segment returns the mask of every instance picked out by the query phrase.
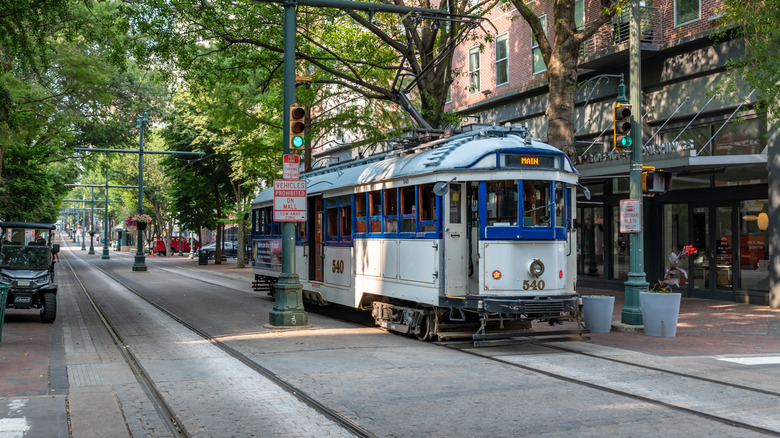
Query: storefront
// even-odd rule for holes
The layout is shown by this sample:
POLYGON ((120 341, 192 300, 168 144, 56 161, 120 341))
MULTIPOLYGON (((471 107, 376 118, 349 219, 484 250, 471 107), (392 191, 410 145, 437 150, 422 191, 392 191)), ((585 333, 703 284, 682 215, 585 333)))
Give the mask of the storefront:
MULTIPOLYGON (((643 164, 673 173, 672 190, 666 194, 643 198, 645 265, 647 280, 651 284, 663 277, 670 252, 678 253, 685 245, 693 245, 698 252, 683 261, 681 266, 689 272, 689 279, 681 281, 680 291, 686 296, 761 304, 768 304, 769 279, 768 264, 769 223, 767 195, 766 120, 748 111, 742 114, 738 122, 730 121, 727 114, 716 115, 691 123, 690 119, 668 124, 655 135, 653 143, 644 147, 643 164)), ((578 200, 579 238, 578 284, 582 286, 622 289, 628 275, 630 247, 628 235, 618 232, 619 201, 629 197, 628 159, 615 154, 588 155, 584 153, 578 167, 592 195, 590 201, 582 198, 578 200)))

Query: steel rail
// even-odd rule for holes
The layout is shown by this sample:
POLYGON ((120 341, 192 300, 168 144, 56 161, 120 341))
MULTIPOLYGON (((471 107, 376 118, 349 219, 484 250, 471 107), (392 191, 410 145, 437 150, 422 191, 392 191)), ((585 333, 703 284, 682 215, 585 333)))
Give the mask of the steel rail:
MULTIPOLYGON (((132 352, 128 348, 112 324, 105 316, 81 280, 67 257, 63 257, 67 263, 69 269, 81 288, 92 307, 109 333, 117 348, 133 374, 146 393, 161 418, 168 420, 163 422, 174 437, 190 437, 185 428, 165 401, 163 397, 159 392, 154 382, 150 379, 148 374, 132 352)), ((90 262, 82 259, 83 262, 90 264, 90 262)))
POLYGON ((188 323, 170 311, 146 297, 109 272, 89 261, 83 259, 83 261, 110 278, 170 318, 239 361, 251 369, 267 378, 298 399, 359 437, 368 438, 377 438, 377 436, 367 431, 337 412, 329 408, 295 386, 280 377, 269 369, 253 361, 241 352, 218 340, 209 334, 188 323))

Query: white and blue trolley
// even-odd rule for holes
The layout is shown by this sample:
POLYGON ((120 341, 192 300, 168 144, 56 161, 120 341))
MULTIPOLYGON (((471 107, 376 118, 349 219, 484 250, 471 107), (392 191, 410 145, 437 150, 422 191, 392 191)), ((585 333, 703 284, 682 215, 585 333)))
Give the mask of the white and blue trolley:
MULTIPOLYGON (((377 324, 390 330, 415 335, 421 340, 450 339, 467 334, 478 341, 530 333, 531 322, 577 321, 581 329, 579 298, 576 292, 576 252, 575 201, 579 175, 567 156, 555 147, 530 139, 524 129, 484 126, 409 149, 321 169, 301 175, 307 182, 307 222, 297 223, 295 265, 303 288, 304 302, 320 304, 333 303, 372 311, 377 324)), ((268 188, 253 201, 252 234, 254 288, 271 293, 281 271, 281 224, 273 221, 273 188, 268 188)))

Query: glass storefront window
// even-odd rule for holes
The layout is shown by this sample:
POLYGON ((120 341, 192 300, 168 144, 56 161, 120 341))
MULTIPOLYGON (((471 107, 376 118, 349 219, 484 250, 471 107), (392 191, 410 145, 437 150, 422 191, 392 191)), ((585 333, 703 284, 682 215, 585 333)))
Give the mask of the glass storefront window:
MULTIPOLYGON (((714 155, 729 155, 760 154, 767 145, 766 138, 766 120, 762 118, 756 118, 752 119, 732 121, 725 125, 714 139, 711 145, 707 146, 714 148, 714 155)), ((714 126, 716 131, 721 126, 714 126)))
MULTIPOLYGON (((613 264, 612 279, 627 279, 630 268, 630 235, 627 233, 619 233, 619 227, 615 226, 613 229, 612 238, 613 240, 612 259, 613 264)), ((619 206, 613 206, 612 211, 612 218, 619 218, 620 216, 619 206)))
MULTIPOLYGON (((694 149, 698 152, 705 145, 710 138, 712 134, 710 126, 704 126, 702 127, 688 128, 680 135, 681 130, 670 131, 661 133, 658 137, 661 144, 671 142, 677 138, 677 141, 693 140, 694 149)), ((705 156, 712 155, 712 148, 708 147, 699 154, 705 156)))
POLYGON ((739 214, 740 220, 740 281, 741 289, 748 290, 760 290, 765 291, 769 289, 768 257, 769 247, 768 229, 769 221, 767 200, 741 201, 739 214))
MULTIPOLYGON (((668 256, 673 252, 678 254, 683 247, 693 244, 689 235, 688 204, 666 204, 663 210, 663 245, 662 260, 664 268, 668 267, 668 256)), ((680 287, 684 287, 688 284, 688 279, 682 278, 680 281, 680 287)), ((688 270, 687 260, 679 267, 688 270)), ((658 279, 647 279, 652 285, 658 279)))
POLYGON ((604 277, 605 273, 604 258, 604 225, 603 210, 600 206, 596 208, 582 208, 581 231, 578 235, 580 254, 579 261, 580 265, 578 274, 593 277, 604 277))
POLYGON ((715 187, 743 185, 752 184, 766 184, 768 180, 768 173, 766 164, 760 165, 741 166, 726 168, 724 172, 715 173, 715 187))

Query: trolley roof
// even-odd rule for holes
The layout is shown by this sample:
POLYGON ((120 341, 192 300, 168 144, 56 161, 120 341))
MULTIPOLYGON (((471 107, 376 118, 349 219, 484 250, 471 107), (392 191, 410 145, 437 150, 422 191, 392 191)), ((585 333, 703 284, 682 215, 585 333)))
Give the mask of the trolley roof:
MULTIPOLYGON (((555 147, 525 137, 525 131, 509 128, 491 127, 468 132, 425 144, 415 149, 390 153, 313 171, 303 175, 301 179, 307 180, 308 195, 326 192, 346 192, 356 187, 381 184, 389 187, 391 182, 408 179, 414 184, 453 180, 501 179, 506 177, 505 172, 512 172, 516 176, 517 168, 499 168, 498 155, 502 153, 560 157, 558 168, 552 171, 557 174, 557 179, 576 184, 579 174, 565 154, 555 147), (473 174, 467 178, 463 177, 464 171, 473 174)), ((548 168, 543 170, 523 169, 528 179, 551 179, 551 172, 548 168)), ((273 201, 273 187, 260 192, 253 204, 273 201)))

